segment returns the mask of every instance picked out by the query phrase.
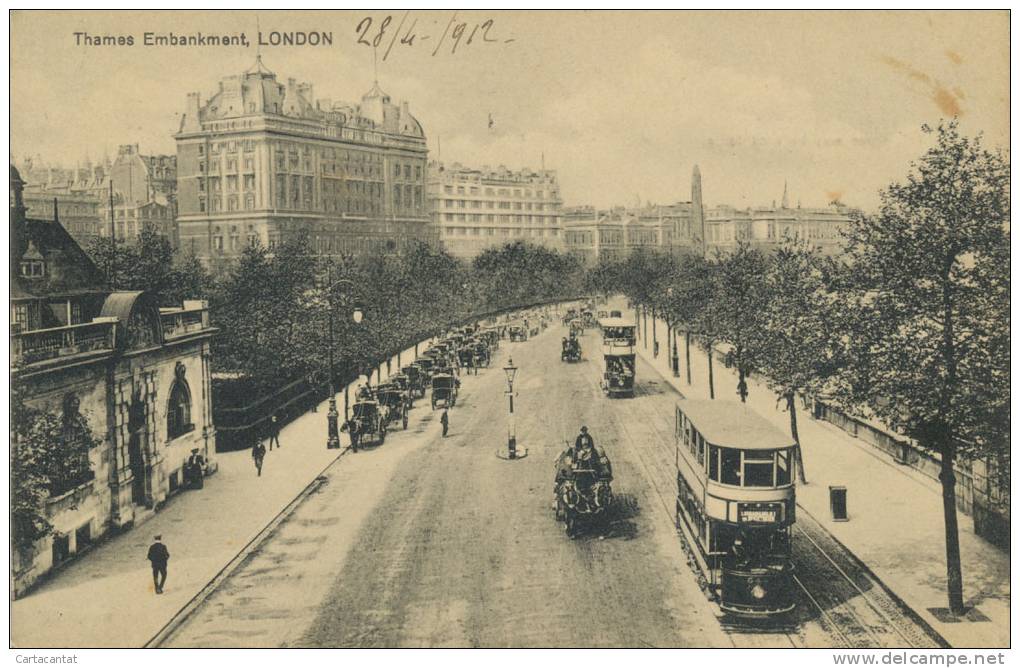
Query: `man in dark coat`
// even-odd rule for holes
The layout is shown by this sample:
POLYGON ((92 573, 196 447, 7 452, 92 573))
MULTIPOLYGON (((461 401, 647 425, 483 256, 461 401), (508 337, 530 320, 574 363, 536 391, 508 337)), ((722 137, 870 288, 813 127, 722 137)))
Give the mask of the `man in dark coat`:
POLYGON ((252 456, 260 478, 264 459, 266 454, 266 450, 265 446, 260 439, 257 439, 252 449, 252 456))
POLYGON ((281 429, 280 427, 280 423, 276 414, 273 414, 270 419, 269 426, 269 450, 272 451, 274 442, 277 448, 281 448, 279 437, 281 429))
POLYGON ((590 448, 594 448, 594 443, 593 438, 589 435, 587 426, 581 426, 580 433, 576 438, 574 447, 576 451, 584 447, 590 448))
POLYGON ((448 412, 445 408, 441 416, 440 421, 442 425, 442 436, 445 437, 447 436, 449 424, 448 412))
POLYGON ((156 594, 162 594, 167 574, 167 564, 170 556, 166 547, 161 541, 161 534, 154 537, 155 542, 148 548, 147 558, 151 563, 154 585, 156 594))

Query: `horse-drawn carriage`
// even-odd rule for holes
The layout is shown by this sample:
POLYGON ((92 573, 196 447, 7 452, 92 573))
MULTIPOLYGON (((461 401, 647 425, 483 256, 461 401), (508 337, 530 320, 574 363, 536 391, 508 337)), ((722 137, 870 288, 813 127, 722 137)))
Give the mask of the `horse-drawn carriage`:
POLYGON ((351 416, 344 426, 345 430, 349 432, 351 438, 352 448, 356 453, 360 445, 372 444, 380 445, 384 442, 386 433, 386 425, 383 417, 383 413, 378 402, 373 400, 363 399, 355 402, 351 408, 351 416))
POLYGON ((488 367, 491 360, 490 345, 483 339, 479 339, 473 343, 473 349, 475 365, 479 367, 488 367))
POLYGON ((455 407, 459 382, 451 373, 436 373, 432 379, 432 390, 431 403, 433 410, 439 406, 446 407, 455 407))
POLYGON ((425 383, 422 374, 422 368, 418 365, 413 363, 401 368, 401 373, 407 380, 407 389, 412 401, 412 405, 414 397, 424 397, 425 393, 425 383))
POLYGON ((509 331, 509 340, 512 342, 522 342, 527 340, 528 334, 526 327, 520 323, 510 324, 509 331))
POLYGON ((424 397, 424 389, 430 386, 431 382, 431 378, 435 364, 435 360, 431 355, 423 354, 413 364, 419 368, 419 374, 421 379, 422 395, 424 397))
POLYGON ((578 534, 583 524, 591 524, 602 519, 612 504, 613 498, 611 485, 612 477, 611 464, 603 452, 594 449, 580 450, 569 448, 556 461, 556 519, 564 522, 567 534, 572 537, 578 534))
POLYGON ((500 334, 500 328, 496 326, 492 326, 484 329, 482 333, 482 337, 490 350, 499 348, 500 334))
POLYGON ((469 344, 464 344, 458 351, 458 363, 461 368, 472 368, 476 366, 474 356, 474 350, 473 346, 469 344))
POLYGON ((388 383, 377 387, 376 392, 377 401, 382 409, 384 425, 400 422, 406 431, 409 418, 408 413, 410 406, 408 395, 397 383, 388 383))
POLYGON ((408 409, 413 408, 413 404, 415 396, 412 391, 411 382, 408 376, 402 371, 390 375, 386 382, 399 386, 400 391, 404 393, 408 404, 408 409))
POLYGON ((580 343, 576 337, 563 338, 561 354, 561 361, 570 362, 579 362, 581 359, 581 348, 580 343))
POLYGON ((569 330, 571 336, 578 336, 583 335, 585 327, 584 321, 580 317, 576 317, 569 321, 569 330))

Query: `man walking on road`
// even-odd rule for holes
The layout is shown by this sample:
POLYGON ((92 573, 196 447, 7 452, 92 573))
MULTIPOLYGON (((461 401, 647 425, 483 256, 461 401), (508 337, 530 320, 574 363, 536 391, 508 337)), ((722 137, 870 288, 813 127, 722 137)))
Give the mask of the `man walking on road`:
POLYGON ((279 440, 280 428, 280 424, 276 414, 272 414, 269 425, 269 450, 272 451, 274 442, 277 448, 282 447, 279 440))
POLYGON ((447 436, 449 424, 448 411, 444 408, 443 412, 441 416, 440 421, 442 425, 442 436, 445 437, 447 436))
POLYGON ((265 446, 260 439, 257 439, 252 450, 252 456, 260 478, 266 451, 265 446))
POLYGON ((153 576, 153 580, 156 594, 162 594, 167 574, 167 564, 170 555, 166 547, 161 541, 161 535, 154 535, 155 542, 148 548, 147 558, 151 564, 153 576))

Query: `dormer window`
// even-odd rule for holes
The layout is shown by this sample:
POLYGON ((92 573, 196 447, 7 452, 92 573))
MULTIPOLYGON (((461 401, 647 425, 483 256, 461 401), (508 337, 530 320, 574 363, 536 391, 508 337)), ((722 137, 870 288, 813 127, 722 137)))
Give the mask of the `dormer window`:
POLYGON ((28 246, 20 261, 20 268, 21 276, 29 278, 41 277, 45 275, 45 262, 43 257, 33 241, 29 241, 28 246))
POLYGON ((41 260, 23 260, 21 263, 21 276, 30 278, 41 277, 45 275, 45 263, 41 260))

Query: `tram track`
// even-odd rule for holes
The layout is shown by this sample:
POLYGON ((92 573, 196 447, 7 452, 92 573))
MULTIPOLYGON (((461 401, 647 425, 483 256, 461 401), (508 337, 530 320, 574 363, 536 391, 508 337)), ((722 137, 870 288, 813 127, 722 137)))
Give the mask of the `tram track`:
MULTIPOLYGON (((798 606, 792 625, 772 625, 764 629, 761 624, 724 617, 719 621, 739 647, 775 647, 777 637, 782 636, 793 647, 810 646, 806 627, 813 623, 830 639, 826 646, 850 648, 897 647, 923 648, 949 647, 945 640, 892 593, 854 556, 840 544, 799 504, 800 516, 792 534, 792 560, 796 568, 793 580, 798 588, 798 606)), ((634 401, 635 417, 654 434, 666 462, 673 462, 674 437, 659 426, 664 418, 646 402, 634 401)), ((629 427, 619 423, 631 446, 670 520, 675 521, 672 507, 652 472, 662 468, 661 462, 649 463, 640 448, 633 447, 633 433, 629 427)), ((634 399, 671 393, 682 398, 683 394, 671 385, 644 359, 641 365, 654 373, 651 379, 639 380, 635 385, 634 399), (654 384, 660 391, 649 389, 654 384)))

